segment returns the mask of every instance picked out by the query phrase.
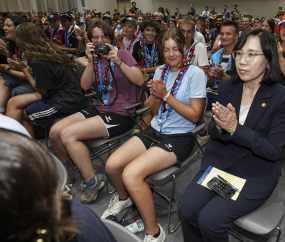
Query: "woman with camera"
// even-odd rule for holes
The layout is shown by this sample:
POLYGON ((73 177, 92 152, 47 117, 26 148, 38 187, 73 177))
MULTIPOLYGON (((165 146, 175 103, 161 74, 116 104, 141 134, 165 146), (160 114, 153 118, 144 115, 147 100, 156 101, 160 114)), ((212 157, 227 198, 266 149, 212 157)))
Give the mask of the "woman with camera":
POLYGON ((281 159, 285 144, 285 89, 277 83, 280 76, 280 69, 276 44, 274 37, 271 33, 260 29, 254 29, 243 34, 238 40, 232 53, 232 69, 231 80, 223 80, 219 87, 218 100, 213 106, 214 116, 208 128, 211 138, 204 153, 200 169, 186 190, 179 202, 178 207, 183 229, 184 240, 196 242, 225 242, 229 241, 228 229, 236 219, 258 208, 270 196, 278 181, 281 171, 281 159), (201 186, 197 182, 210 165, 211 166, 246 180, 245 184, 236 200, 227 200, 213 191, 201 186))
POLYGON ((206 94, 206 85, 203 71, 199 68, 190 64, 187 58, 184 59, 184 51, 185 39, 181 30, 175 27, 168 28, 161 34, 159 39, 160 53, 166 64, 157 68, 153 79, 149 81, 149 87, 153 96, 149 104, 151 112, 154 116, 149 127, 125 143, 111 155, 106 164, 106 171, 110 180, 117 190, 118 195, 112 198, 108 207, 101 217, 105 218, 110 215, 118 213, 125 208, 135 203, 143 218, 146 230, 145 242, 155 241, 162 242, 165 240, 165 233, 163 229, 157 222, 153 198, 150 188, 144 179, 154 173, 164 169, 173 165, 180 167, 182 163, 192 150, 195 143, 194 138, 190 132, 195 127, 195 123, 199 120, 201 114, 204 98, 206 94))
MULTIPOLYGON (((99 192, 105 184, 105 177, 101 175, 96 175, 91 162, 89 151, 82 141, 97 138, 106 137, 110 137, 121 134, 129 130, 133 124, 132 119, 123 108, 136 102, 136 86, 143 86, 143 76, 137 65, 137 63, 128 51, 123 49, 118 51, 113 47, 114 33, 109 24, 101 20, 90 23, 88 31, 88 37, 91 42, 86 45, 86 55, 88 59, 88 63, 81 79, 81 85, 84 90, 88 90, 95 84, 98 89, 98 99, 89 107, 60 121, 53 126, 50 132, 51 143, 54 151, 58 157, 63 163, 67 170, 68 176, 67 185, 72 186, 74 179, 74 165, 77 166, 84 180, 82 184, 84 192, 80 199, 81 203, 89 203, 95 200, 99 192), (98 45, 106 45, 109 51, 108 55, 97 56, 92 54, 98 49, 98 45)), ((100 47, 104 54, 106 47, 100 47)), ((134 115, 135 110, 130 113, 134 115)))

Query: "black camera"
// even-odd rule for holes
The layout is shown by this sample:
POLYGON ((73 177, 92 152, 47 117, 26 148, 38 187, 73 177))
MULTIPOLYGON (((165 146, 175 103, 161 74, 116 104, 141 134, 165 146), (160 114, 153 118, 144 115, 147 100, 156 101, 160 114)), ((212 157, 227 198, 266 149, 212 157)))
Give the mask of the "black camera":
POLYGON ((106 45, 102 44, 98 44, 100 45, 95 45, 95 49, 94 53, 93 51, 90 53, 97 55, 100 59, 102 56, 103 55, 108 55, 109 53, 109 49, 106 45))

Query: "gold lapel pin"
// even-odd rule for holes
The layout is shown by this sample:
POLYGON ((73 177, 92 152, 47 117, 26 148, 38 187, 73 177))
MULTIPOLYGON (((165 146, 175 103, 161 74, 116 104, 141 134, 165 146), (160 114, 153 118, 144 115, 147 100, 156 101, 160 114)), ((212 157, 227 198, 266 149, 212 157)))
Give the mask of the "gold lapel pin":
POLYGON ((266 103, 262 103, 262 105, 261 105, 263 108, 266 107, 266 103))

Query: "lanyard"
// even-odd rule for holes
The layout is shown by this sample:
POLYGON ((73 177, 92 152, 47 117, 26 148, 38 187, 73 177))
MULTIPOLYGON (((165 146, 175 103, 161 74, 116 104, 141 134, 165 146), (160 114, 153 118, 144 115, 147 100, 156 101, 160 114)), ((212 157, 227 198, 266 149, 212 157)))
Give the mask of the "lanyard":
POLYGON ((195 46, 200 42, 196 41, 198 42, 195 42, 193 46, 189 49, 187 51, 184 55, 184 57, 187 57, 191 64, 193 64, 195 56, 194 54, 195 50, 195 46))
POLYGON ((95 65, 96 75, 98 74, 97 81, 99 78, 100 84, 97 90, 101 93, 100 94, 103 92, 110 91, 112 90, 113 78, 113 77, 110 73, 110 83, 108 87, 107 86, 107 75, 110 65, 114 73, 114 62, 110 61, 112 62, 107 61, 107 63, 105 67, 104 76, 104 84, 103 81, 101 70, 101 66, 100 59, 96 58, 97 64, 95 62, 95 65), (97 72, 98 70, 98 73, 97 72))
POLYGON ((140 31, 139 28, 135 33, 134 35, 136 39, 140 31))
POLYGON ((21 61, 21 51, 16 45, 15 50, 15 57, 17 61, 21 61))
POLYGON ((70 48, 70 37, 73 31, 71 30, 73 30, 73 26, 71 26, 68 31, 65 31, 65 41, 67 48, 70 48))
MULTIPOLYGON (((134 38, 131 40, 129 46, 125 49, 128 50, 129 50, 131 46, 136 39, 135 35, 134 38)), ((116 47, 119 49, 120 49, 120 47, 118 43, 116 47)))
POLYGON ((156 38, 152 45, 151 54, 150 56, 149 51, 146 45, 144 37, 143 39, 142 37, 141 42, 142 53, 144 56, 145 62, 147 66, 147 68, 150 68, 150 64, 151 66, 155 66, 156 64, 157 55, 158 39, 156 38))
MULTIPOLYGON (((188 59, 186 57, 184 60, 183 66, 180 70, 178 75, 175 80, 171 89, 170 94, 174 97, 176 97, 176 95, 181 85, 183 78, 184 75, 188 69, 190 65, 190 63, 188 59)), ((169 109, 166 108, 166 102, 162 100, 161 99, 161 104, 159 112, 159 117, 157 120, 158 124, 160 127, 160 135, 162 132, 162 128, 163 124, 167 119, 169 117, 172 110, 172 107, 169 107, 169 109), (164 112, 165 112, 168 111, 164 119, 162 119, 162 116, 164 112)), ((168 75, 170 70, 170 66, 168 64, 166 71, 164 70, 166 69, 163 70, 161 80, 162 78, 164 83, 166 86, 168 75)))

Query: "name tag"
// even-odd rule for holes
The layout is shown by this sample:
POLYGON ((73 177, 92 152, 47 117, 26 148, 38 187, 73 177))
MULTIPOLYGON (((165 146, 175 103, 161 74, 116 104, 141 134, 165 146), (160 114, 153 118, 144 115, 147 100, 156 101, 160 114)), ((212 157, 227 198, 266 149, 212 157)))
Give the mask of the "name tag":
POLYGON ((108 105, 109 103, 109 95, 110 97, 109 93, 105 93, 107 94, 103 94, 103 101, 104 105, 108 105))

